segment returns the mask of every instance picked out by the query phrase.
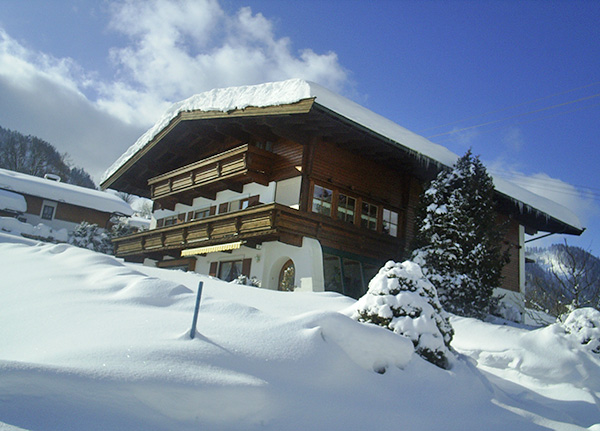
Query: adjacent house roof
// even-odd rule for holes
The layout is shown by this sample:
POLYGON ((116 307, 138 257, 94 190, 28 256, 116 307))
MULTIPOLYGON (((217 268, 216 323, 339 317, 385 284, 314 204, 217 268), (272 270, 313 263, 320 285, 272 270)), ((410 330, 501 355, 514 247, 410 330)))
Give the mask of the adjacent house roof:
POLYGON ((133 212, 130 206, 120 198, 107 192, 91 189, 47 179, 16 172, 4 169, 0 169, 0 189, 16 193, 29 195, 59 202, 63 202, 104 212, 111 213, 118 213, 130 216, 133 212))
POLYGON ((20 194, 0 189, 0 210, 12 211, 17 212, 24 213, 27 209, 27 205, 24 197, 20 194))
MULTIPOLYGON (((256 85, 216 89, 195 95, 171 106, 159 121, 136 141, 103 175, 101 182, 104 187, 110 185, 131 160, 139 156, 158 139, 160 134, 170 127, 175 119, 188 112, 228 112, 250 108, 262 108, 296 104, 309 99, 314 101, 310 108, 315 105, 328 113, 343 119, 408 153, 425 164, 433 164, 441 168, 453 165, 458 156, 443 146, 436 144, 361 106, 350 100, 311 82, 298 79, 256 85)), ((500 196, 512 202, 533 224, 534 218, 536 227, 541 230, 578 234, 582 232, 583 228, 577 216, 563 206, 499 178, 494 178, 495 189, 500 196), (540 223, 544 218, 547 222, 540 223)))

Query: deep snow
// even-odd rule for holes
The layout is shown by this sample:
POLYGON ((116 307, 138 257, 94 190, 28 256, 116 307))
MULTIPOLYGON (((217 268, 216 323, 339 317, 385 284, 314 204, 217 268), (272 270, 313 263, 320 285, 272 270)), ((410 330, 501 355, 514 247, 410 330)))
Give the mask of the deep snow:
POLYGON ((453 347, 460 352, 449 371, 441 370, 412 353, 411 342, 385 329, 356 322, 348 317, 356 301, 333 293, 301 293, 279 292, 230 284, 201 275, 126 264, 118 259, 64 244, 43 244, 0 233, 0 429, 14 430, 299 430, 387 429, 418 430, 583 430, 600 430, 600 359, 578 347, 558 326, 532 330, 458 318, 451 319, 456 331, 453 347), (205 283, 195 340, 188 338, 198 281, 205 283), (373 371, 386 366, 384 375, 373 371))

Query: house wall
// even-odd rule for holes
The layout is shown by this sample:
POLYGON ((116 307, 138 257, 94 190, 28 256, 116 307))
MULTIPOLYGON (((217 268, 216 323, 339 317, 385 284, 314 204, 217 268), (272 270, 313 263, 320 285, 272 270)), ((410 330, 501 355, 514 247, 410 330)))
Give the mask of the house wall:
MULTIPOLYGON (((511 219, 508 223, 508 230, 505 239, 506 244, 510 252, 510 262, 503 268, 502 273, 503 278, 502 283, 502 288, 506 290, 519 293, 521 290, 521 275, 524 265, 521 261, 522 249, 521 228, 518 222, 511 219)), ((507 218, 504 216, 500 216, 500 223, 506 222, 507 218)))
POLYGON ((251 259, 250 277, 255 277, 261 281, 261 287, 277 291, 280 272, 284 264, 291 259, 295 267, 295 291, 324 291, 323 276, 323 265, 322 250, 318 241, 310 238, 304 238, 301 248, 275 241, 265 242, 257 249, 243 246, 239 249, 228 253, 220 252, 196 257, 195 272, 206 274, 210 273, 211 263, 251 259))
POLYGON ((27 205, 26 219, 29 224, 35 225, 42 223, 54 229, 66 229, 70 231, 74 230, 77 225, 83 221, 105 228, 110 218, 109 213, 99 211, 62 202, 50 201, 36 196, 24 195, 27 205), (56 206, 54 216, 52 220, 41 219, 41 214, 44 203, 45 202, 56 206))
POLYGON ((364 158, 329 143, 322 142, 316 145, 311 176, 313 180, 324 182, 376 201, 398 209, 405 208, 408 202, 408 198, 406 186, 409 180, 408 176, 380 164, 364 158))

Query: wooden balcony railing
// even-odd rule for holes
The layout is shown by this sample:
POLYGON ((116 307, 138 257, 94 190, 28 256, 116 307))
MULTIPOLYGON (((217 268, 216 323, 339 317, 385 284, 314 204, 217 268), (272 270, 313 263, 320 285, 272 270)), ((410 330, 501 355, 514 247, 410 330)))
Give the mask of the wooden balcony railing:
POLYGON ((215 191, 226 190, 229 186, 235 187, 252 182, 256 182, 267 185, 270 179, 272 165, 277 155, 249 144, 241 146, 179 168, 148 180, 151 191, 151 199, 159 201, 163 199, 195 192, 199 195, 214 198, 215 191))
POLYGON ((203 219, 138 233, 124 237, 114 239, 115 252, 118 257, 159 257, 165 254, 177 255, 184 249, 245 240, 249 245, 276 240, 300 247, 304 236, 318 239, 323 246, 380 259, 399 259, 402 251, 403 240, 387 235, 362 229, 312 213, 306 213, 280 204, 270 203, 231 213, 213 216, 203 219))

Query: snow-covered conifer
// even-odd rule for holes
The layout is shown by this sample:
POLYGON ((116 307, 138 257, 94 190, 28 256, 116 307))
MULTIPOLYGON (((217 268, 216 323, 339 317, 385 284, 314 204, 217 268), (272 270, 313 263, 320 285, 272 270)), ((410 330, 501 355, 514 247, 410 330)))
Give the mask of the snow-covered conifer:
POLYGON ((449 359, 451 355, 450 344, 453 333, 447 314, 443 309, 438 299, 435 287, 424 277, 419 265, 409 261, 398 263, 390 261, 381 268, 376 276, 370 281, 367 293, 358 300, 353 317, 358 321, 376 324, 408 338, 412 341, 417 353, 426 360, 442 368, 449 368, 449 359))
POLYGON ((482 317, 489 312, 492 301, 493 290, 500 286, 502 267, 508 262, 508 251, 503 244, 505 229, 497 220, 495 208, 493 180, 479 159, 469 151, 450 169, 441 171, 423 194, 417 218, 413 260, 421 265, 425 274, 437 289, 441 301, 445 309, 454 313, 467 316, 482 317))
POLYGON ((107 254, 113 254, 113 246, 111 240, 111 235, 104 229, 95 224, 91 224, 84 221, 79 224, 69 236, 68 243, 80 247, 107 254))
POLYGON ((587 350, 593 353, 600 355, 600 311, 590 307, 581 308, 575 309, 563 317, 562 325, 566 333, 571 334, 571 336, 587 350))

